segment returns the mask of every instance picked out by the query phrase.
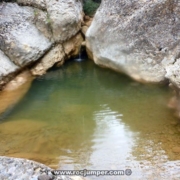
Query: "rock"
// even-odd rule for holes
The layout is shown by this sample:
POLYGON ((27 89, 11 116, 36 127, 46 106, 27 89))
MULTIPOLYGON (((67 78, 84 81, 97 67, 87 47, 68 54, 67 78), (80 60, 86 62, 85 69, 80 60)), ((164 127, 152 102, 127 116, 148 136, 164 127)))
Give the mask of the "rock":
POLYGON ((60 1, 52 0, 17 0, 16 3, 0 3, 0 66, 0 89, 6 83, 13 78, 13 76, 22 70, 26 67, 31 67, 32 73, 35 75, 41 75, 45 73, 47 69, 51 68, 55 64, 62 65, 65 59, 67 59, 78 54, 81 46, 82 39, 83 39, 79 32, 81 28, 81 23, 83 18, 82 5, 82 0, 64 0, 60 1), (34 67, 32 69, 32 63, 34 67))
MULTIPOLYGON (((5 179, 12 180, 73 180, 73 179, 67 176, 63 176, 57 175, 59 176, 53 176, 51 172, 54 170, 40 163, 33 161, 20 158, 14 158, 2 156, 0 156, 0 179, 5 180, 5 179), (40 171, 36 171, 36 169, 40 169, 40 171)), ((78 177, 80 178, 76 177, 76 179, 81 180, 84 178, 78 177)))
MULTIPOLYGON (((177 1, 170 1, 166 0, 154 1, 143 0, 139 1, 133 0, 134 1, 126 0, 116 1, 104 0, 96 13, 92 23, 86 34, 86 45, 88 53, 92 57, 96 64, 104 66, 126 74, 138 81, 145 82, 157 83, 166 81, 166 78, 174 79, 172 75, 171 77, 172 66, 177 70, 175 70, 179 76, 177 69, 173 64, 178 59, 180 46, 179 40, 180 26, 180 3, 177 1)), ((178 63, 177 67, 179 67, 178 63)))
POLYGON ((173 147, 172 150, 174 153, 180 153, 180 147, 173 147))
POLYGON ((82 47, 85 47, 86 46, 86 42, 84 40, 81 44, 82 47))
POLYGON ((88 27, 90 27, 91 23, 92 23, 92 19, 91 19, 87 21, 85 21, 85 25, 88 27))
POLYGON ((84 36, 85 36, 86 33, 88 29, 88 26, 82 26, 81 30, 84 36))
POLYGON ((80 0, 63 0, 59 1, 55 0, 46 0, 47 10, 49 17, 49 19, 52 29, 54 40, 59 42, 63 42, 69 39, 77 33, 81 28, 81 23, 83 19, 82 14, 83 16, 82 9, 82 4, 80 0))
POLYGON ((51 178, 47 175, 40 175, 38 178, 38 180, 52 180, 52 178, 51 178))
POLYGON ((78 34, 70 39, 71 40, 66 41, 63 45, 64 47, 64 51, 66 55, 66 56, 68 59, 74 57, 75 57, 79 54, 81 47, 81 45, 84 40, 80 32, 79 34, 78 34))
POLYGON ((166 75, 166 79, 167 77, 173 85, 179 89, 180 89, 180 69, 179 71, 180 63, 180 59, 177 59, 174 64, 172 64, 166 67, 166 73, 167 71, 166 75))
POLYGON ((20 67, 23 67, 37 60, 50 48, 51 44, 48 39, 41 34, 32 22, 32 17, 34 13, 33 9, 30 7, 21 7, 14 3, 2 3, 0 6, 1 11, 0 22, 0 27, 1 25, 0 32, 0 48, 14 63, 20 67))
POLYGON ((85 21, 87 21, 91 20, 91 17, 87 15, 85 15, 84 18, 85 21))
POLYGON ((34 8, 34 17, 33 21, 38 30, 47 38, 52 42, 54 42, 53 38, 52 31, 50 23, 48 14, 47 13, 47 12, 40 10, 36 8, 34 8))
POLYGON ((11 61, 0 49, 0 79, 1 81, 3 77, 11 73, 15 72, 18 68, 18 66, 17 66, 12 62, 11 61))
POLYGON ((50 50, 41 60, 35 67, 33 67, 31 71, 33 75, 41 75, 45 74, 46 71, 55 64, 55 63, 64 61, 65 55, 64 50, 63 52, 63 48, 61 44, 59 44, 57 45, 50 50))
POLYGON ((45 0, 17 0, 17 4, 18 3, 22 5, 30 6, 39 8, 45 10, 46 8, 46 4, 45 0))
POLYGON ((36 75, 41 75, 45 74, 45 73, 48 69, 56 64, 57 64, 58 67, 62 65, 63 64, 65 59, 70 59, 68 58, 74 57, 78 55, 80 50, 81 44, 83 40, 83 38, 81 34, 80 33, 78 34, 69 40, 64 43, 63 45, 59 44, 54 47, 42 58, 40 62, 31 69, 32 74, 38 76, 36 75))

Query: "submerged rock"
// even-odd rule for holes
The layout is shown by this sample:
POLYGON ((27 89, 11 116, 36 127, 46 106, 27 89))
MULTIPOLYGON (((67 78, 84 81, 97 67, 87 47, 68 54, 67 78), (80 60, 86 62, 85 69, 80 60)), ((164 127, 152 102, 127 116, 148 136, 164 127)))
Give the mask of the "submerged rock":
MULTIPOLYGON (((144 0, 146 1, 128 0, 117 0, 119 1, 104 0, 96 13, 92 23, 86 34, 87 41, 86 44, 89 56, 94 59, 95 63, 102 66, 107 67, 126 74, 138 81, 156 83, 163 82, 168 78, 173 80, 173 77, 170 78, 169 71, 172 71, 172 67, 168 65, 176 66, 176 60, 178 59, 180 51, 180 15, 180 5, 179 1, 172 1, 166 0, 154 1, 144 0), (168 76, 166 74, 168 70, 168 76)), ((180 76, 179 72, 177 76, 180 76)))

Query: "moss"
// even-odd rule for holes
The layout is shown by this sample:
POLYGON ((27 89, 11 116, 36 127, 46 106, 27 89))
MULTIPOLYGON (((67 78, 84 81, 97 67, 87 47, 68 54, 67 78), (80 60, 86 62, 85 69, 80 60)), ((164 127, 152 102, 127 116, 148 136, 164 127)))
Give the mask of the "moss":
POLYGON ((85 0, 83 6, 84 13, 87 15, 92 16, 94 15, 96 11, 100 4, 100 3, 95 2, 92 0, 85 0))
POLYGON ((39 11, 36 9, 34 9, 34 15, 36 18, 39 14, 39 11))

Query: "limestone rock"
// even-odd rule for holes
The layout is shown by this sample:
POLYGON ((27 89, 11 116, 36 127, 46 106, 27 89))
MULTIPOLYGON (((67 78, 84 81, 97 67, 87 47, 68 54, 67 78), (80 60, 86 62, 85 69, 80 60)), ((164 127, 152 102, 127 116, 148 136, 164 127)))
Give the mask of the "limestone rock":
POLYGON ((53 39, 51 27, 49 19, 49 17, 46 11, 43 11, 39 9, 35 8, 34 9, 34 15, 33 22, 39 31, 47 38, 52 42, 53 42, 53 39))
POLYGON ((180 59, 177 59, 175 63, 170 65, 166 67, 166 73, 167 71, 166 75, 166 79, 167 77, 175 87, 180 89, 180 59))
POLYGON ((85 36, 86 33, 88 29, 88 26, 82 26, 81 30, 84 36, 85 36))
POLYGON ((56 63, 59 62, 64 61, 65 55, 64 50, 63 52, 63 48, 61 44, 59 44, 57 45, 50 50, 41 60, 31 71, 33 75, 42 75, 51 67, 56 63))
POLYGON ((84 41, 82 36, 80 33, 78 34, 70 39, 71 40, 66 41, 63 45, 64 47, 64 51, 65 53, 67 58, 69 59, 69 58, 77 56, 79 54, 82 42, 84 41))
POLYGON ((180 5, 179 1, 162 0, 158 1, 140 0, 141 1, 133 0, 118 0, 116 1, 104 0, 96 13, 92 23, 86 34, 87 40, 86 44, 88 53, 93 56, 95 63, 115 70, 126 74, 138 81, 157 83, 165 81, 166 67, 175 62, 179 55, 180 43, 180 5))
POLYGON ((18 3, 22 5, 30 6, 35 7, 42 9, 46 9, 46 5, 45 0, 17 0, 17 4, 18 3))
POLYGON ((61 42, 65 41, 69 39, 73 36, 80 30, 81 26, 81 22, 83 18, 82 15, 82 4, 80 0, 63 0, 59 1, 53 0, 46 0, 47 10, 49 16, 49 20, 51 24, 53 35, 55 41, 61 42))
POLYGON ((32 62, 37 60, 50 48, 51 44, 49 40, 41 34, 32 22, 31 17, 32 17, 34 12, 32 8, 30 7, 21 7, 14 3, 2 3, 0 6, 1 15, 0 18, 0 49, 17 65, 21 67, 27 65, 32 62))
POLYGON ((12 63, 8 57, 0 50, 0 80, 5 76, 16 71, 18 69, 18 65, 17 67, 14 63, 12 63))
POLYGON ((82 0, 63 0, 59 1, 53 0, 17 0, 16 3, 0 3, 0 56, 3 56, 0 61, 4 61, 0 65, 0 85, 4 84, 10 80, 9 73, 17 71, 21 71, 25 67, 27 67, 37 61, 36 66, 32 69, 33 75, 40 75, 45 73, 47 69, 51 68, 55 64, 61 65, 65 59, 69 58, 78 54, 81 46, 82 38, 78 33, 81 28, 81 23, 83 18, 82 7, 82 0), (6 79, 1 80, 4 75, 6 79))
MULTIPOLYGON (((57 176, 53 176, 53 175, 51 172, 54 170, 40 163, 33 161, 20 158, 14 158, 2 156, 0 158, 0 179, 3 180, 7 179, 10 180, 61 180, 72 180, 71 177, 65 176, 60 176, 62 175, 57 176)), ((78 178, 81 180, 82 180, 82 178, 78 178)))

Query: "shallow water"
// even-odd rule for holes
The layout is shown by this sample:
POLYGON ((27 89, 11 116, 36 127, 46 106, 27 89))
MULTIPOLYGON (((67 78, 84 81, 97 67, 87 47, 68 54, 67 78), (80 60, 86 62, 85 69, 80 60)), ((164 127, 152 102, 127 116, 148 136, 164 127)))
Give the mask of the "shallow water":
MULTIPOLYGON (((88 177, 88 179, 139 179, 180 179, 180 153, 178 149, 180 146, 180 126, 177 119, 173 116, 173 112, 166 107, 171 94, 168 88, 164 87, 145 85, 139 84, 124 76, 106 69, 102 69, 96 66, 90 61, 77 62, 73 61, 67 63, 62 68, 53 70, 34 81, 29 91, 19 103, 5 113, 1 115, 0 134, 0 155, 27 158, 41 162, 54 168, 67 169, 118 170, 132 169, 133 174, 129 177, 127 176, 117 177, 103 176, 98 178, 92 177, 88 177)), ((1 100, 1 105, 5 101, 1 100)))

